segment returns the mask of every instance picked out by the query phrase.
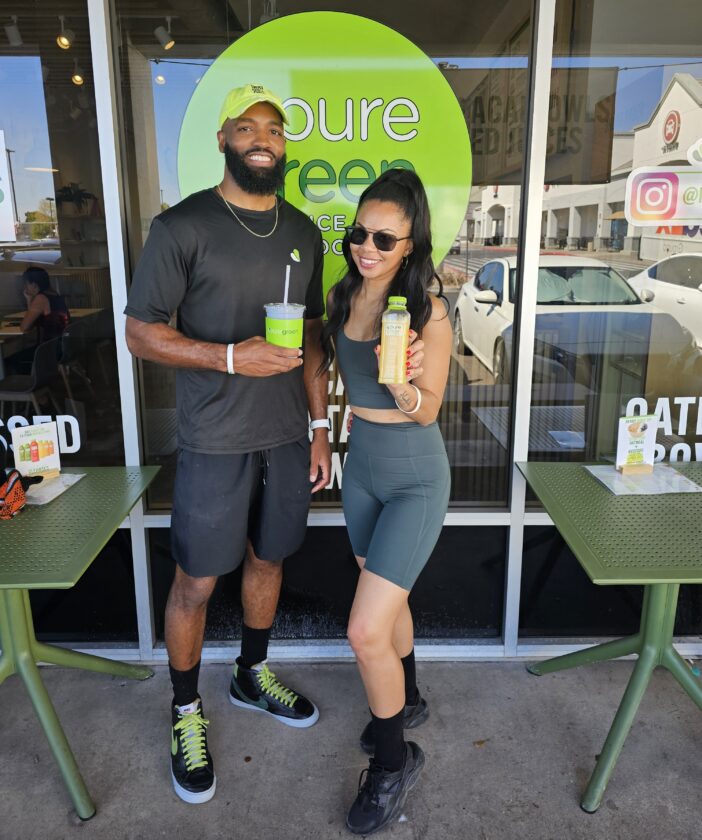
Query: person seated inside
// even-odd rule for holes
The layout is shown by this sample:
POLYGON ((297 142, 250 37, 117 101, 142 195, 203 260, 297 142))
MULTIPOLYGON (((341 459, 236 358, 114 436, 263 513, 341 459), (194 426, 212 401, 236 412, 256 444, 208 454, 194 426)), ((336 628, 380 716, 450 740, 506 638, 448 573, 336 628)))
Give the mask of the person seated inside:
POLYGON ((25 333, 36 327, 38 331, 38 344, 62 335, 70 320, 70 314, 64 297, 51 288, 49 275, 45 269, 38 267, 29 267, 23 274, 23 293, 28 307, 19 326, 21 331, 25 333))

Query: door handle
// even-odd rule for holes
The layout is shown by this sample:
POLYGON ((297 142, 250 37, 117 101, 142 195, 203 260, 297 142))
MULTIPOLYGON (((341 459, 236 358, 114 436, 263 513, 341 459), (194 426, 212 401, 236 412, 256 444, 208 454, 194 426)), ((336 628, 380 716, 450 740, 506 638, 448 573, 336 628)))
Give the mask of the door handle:
POLYGON ((682 297, 680 297, 676 299, 676 302, 680 304, 685 304, 686 302, 686 298, 682 297))

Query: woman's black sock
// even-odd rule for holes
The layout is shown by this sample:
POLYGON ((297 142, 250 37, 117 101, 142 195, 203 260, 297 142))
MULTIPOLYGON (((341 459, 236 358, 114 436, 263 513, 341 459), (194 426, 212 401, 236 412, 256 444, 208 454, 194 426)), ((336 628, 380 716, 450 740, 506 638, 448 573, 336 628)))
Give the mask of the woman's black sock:
POLYGON ((405 705, 410 706, 414 706, 418 702, 419 694, 416 683, 416 670, 414 648, 410 653, 401 659, 404 673, 405 685, 405 705))
POLYGON ((404 708, 390 718, 380 718, 372 714, 373 727, 375 738, 375 747, 374 762, 389 772, 395 772, 401 769, 404 761, 405 747, 403 731, 403 724, 404 708))
POLYGON ((178 706, 184 706, 193 702, 198 696, 198 682, 200 666, 200 660, 191 669, 184 671, 175 670, 169 662, 169 669, 174 695, 174 703, 178 706))

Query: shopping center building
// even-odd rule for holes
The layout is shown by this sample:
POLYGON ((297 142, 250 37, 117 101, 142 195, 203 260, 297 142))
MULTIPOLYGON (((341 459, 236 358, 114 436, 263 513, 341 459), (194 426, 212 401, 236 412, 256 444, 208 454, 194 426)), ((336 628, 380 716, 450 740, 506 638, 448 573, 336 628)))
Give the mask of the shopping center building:
MULTIPOLYGON (((429 157, 440 158, 450 174, 435 186, 463 202, 457 219, 438 207, 433 221, 439 273, 445 284, 456 341, 440 421, 452 469, 452 498, 438 546, 411 596, 420 656, 450 659, 528 657, 571 650, 597 639, 636 631, 640 613, 641 587, 596 587, 590 582, 515 468, 525 460, 582 461, 613 458, 618 416, 648 410, 659 417, 657 457, 661 460, 702 460, 702 222, 639 227, 626 221, 626 183, 632 171, 641 167, 690 166, 687 151, 702 139, 702 6, 685 1, 531 0, 308 3, 304 0, 2 0, 0 22, 0 318, 10 322, 24 308, 21 275, 29 265, 44 266, 74 315, 63 340, 60 372, 30 399, 0 402, 0 438, 8 446, 12 427, 43 418, 57 421, 63 465, 72 466, 159 464, 160 474, 143 500, 73 590, 31 594, 38 636, 128 659, 166 661, 162 618, 174 566, 169 547, 170 512, 177 450, 174 371, 132 358, 125 344, 123 312, 128 289, 153 218, 197 188, 217 182, 199 155, 217 159, 215 130, 198 125, 198 114, 218 109, 228 88, 254 80, 280 86, 297 118, 313 116, 330 155, 307 158, 305 130, 294 123, 288 143, 287 197, 315 219, 327 240, 330 282, 340 230, 353 218, 354 200, 385 163, 412 164, 432 184, 429 157), (381 111, 385 133, 396 142, 392 158, 364 155, 364 132, 344 87, 367 73, 400 91, 398 110, 381 111), (553 271, 594 271, 620 293, 548 307, 538 291, 542 253, 553 271), (326 129, 322 129, 312 80, 339 77, 339 99, 327 97, 326 129), (412 108, 433 86, 448 104, 425 126, 412 108), (456 112, 463 115, 472 156, 458 155, 452 143, 456 112), (346 211, 321 212, 327 192, 346 195, 346 211), (300 14, 310 37, 291 45, 285 28, 299 26, 300 14), (321 14, 332 28, 331 42, 314 41, 321 14), (496 292, 491 304, 473 302, 475 289, 496 292), (375 33, 361 48, 352 34, 365 26, 375 33), (403 72, 409 54, 421 69, 403 72)), ((341 508, 347 408, 341 380, 333 373, 329 391, 333 478, 312 504, 304 547, 288 561, 271 657, 332 658, 350 656, 344 632, 357 575, 341 508)), ((204 659, 231 659, 240 627, 239 572, 221 579, 208 611, 204 659)), ((702 605, 698 587, 683 586, 676 630, 683 654, 702 655, 702 605)), ((0 393, 15 354, 33 345, 29 337, 0 339, 0 393)), ((367 103, 379 94, 360 86, 358 94, 367 103)))

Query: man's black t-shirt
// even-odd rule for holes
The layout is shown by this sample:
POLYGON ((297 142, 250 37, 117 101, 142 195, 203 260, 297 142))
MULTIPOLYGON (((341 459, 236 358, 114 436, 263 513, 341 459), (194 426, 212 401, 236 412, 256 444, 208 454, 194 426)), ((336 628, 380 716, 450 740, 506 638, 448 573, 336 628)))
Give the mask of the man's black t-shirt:
MULTIPOLYGON (((289 302, 306 304, 305 319, 323 316, 322 278, 323 258, 321 235, 309 218, 284 200, 279 202, 279 220, 274 234, 260 239, 243 228, 214 190, 208 189, 191 195, 155 218, 134 276, 124 313, 146 323, 168 323, 177 309, 177 328, 189 338, 226 344, 265 335, 264 304, 283 300, 286 266, 290 265, 289 302), (296 249, 299 262, 290 255, 296 249)), ((179 446, 191 451, 211 454, 244 453, 273 447, 300 439, 307 433, 307 403, 301 367, 289 372, 268 377, 250 377, 205 370, 178 369, 176 375, 179 446)), ((275 210, 259 212, 232 207, 245 225, 260 234, 270 232, 275 220, 275 210)))

